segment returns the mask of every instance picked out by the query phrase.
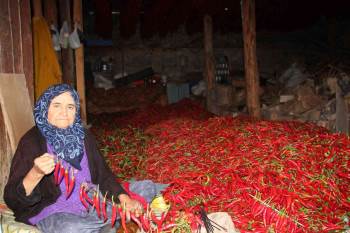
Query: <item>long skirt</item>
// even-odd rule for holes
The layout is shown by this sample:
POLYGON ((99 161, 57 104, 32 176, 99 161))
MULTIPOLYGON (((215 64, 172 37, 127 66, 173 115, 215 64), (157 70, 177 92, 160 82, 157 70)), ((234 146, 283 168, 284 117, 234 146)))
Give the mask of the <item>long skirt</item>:
MULTIPOLYGON (((91 208, 90 211, 80 215, 69 213, 59 212, 61 213, 55 213, 45 218, 37 223, 37 227, 44 233, 111 233, 115 233, 117 228, 119 227, 119 221, 116 221, 113 229, 111 226, 111 220, 109 219, 105 222, 97 216, 96 211, 91 208)), ((108 216, 111 216, 111 207, 109 204, 107 207, 107 212, 108 216)))

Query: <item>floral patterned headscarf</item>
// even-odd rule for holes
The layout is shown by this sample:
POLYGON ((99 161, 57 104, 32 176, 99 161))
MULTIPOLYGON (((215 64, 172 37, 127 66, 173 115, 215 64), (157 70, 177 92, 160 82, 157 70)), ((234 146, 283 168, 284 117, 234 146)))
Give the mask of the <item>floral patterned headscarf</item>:
POLYGON ((68 84, 59 84, 50 87, 40 96, 34 107, 34 116, 36 125, 39 129, 58 158, 63 159, 77 169, 81 170, 80 163, 82 159, 84 151, 84 139, 85 135, 84 130, 80 116, 80 106, 78 93, 68 84), (68 127, 64 129, 59 128, 52 125, 48 122, 48 110, 52 99, 61 94, 67 92, 69 92, 72 96, 75 102, 76 108, 76 115, 73 124, 68 127))

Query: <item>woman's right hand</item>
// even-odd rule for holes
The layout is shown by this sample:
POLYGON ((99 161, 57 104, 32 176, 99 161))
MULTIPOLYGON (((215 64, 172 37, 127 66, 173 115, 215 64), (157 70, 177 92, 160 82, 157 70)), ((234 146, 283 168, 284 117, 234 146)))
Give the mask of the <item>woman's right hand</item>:
POLYGON ((40 181, 44 176, 49 174, 54 171, 55 164, 53 155, 51 155, 47 153, 46 153, 38 157, 34 160, 34 164, 32 168, 23 179, 23 185, 27 196, 31 194, 33 190, 40 181))
POLYGON ((33 169, 39 174, 43 176, 51 173, 52 172, 53 172, 55 165, 54 156, 47 153, 46 153, 38 157, 34 160, 34 164, 33 169))

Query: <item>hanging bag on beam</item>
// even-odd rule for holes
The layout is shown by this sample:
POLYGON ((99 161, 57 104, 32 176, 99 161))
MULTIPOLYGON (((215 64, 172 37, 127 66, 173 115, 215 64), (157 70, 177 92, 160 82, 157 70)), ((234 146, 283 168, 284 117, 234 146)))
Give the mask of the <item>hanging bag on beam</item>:
POLYGON ((81 47, 80 39, 79 37, 77 24, 75 22, 74 30, 69 36, 69 47, 73 49, 77 49, 77 48, 81 47))
POLYGON ((59 41, 62 49, 63 47, 64 49, 68 48, 69 40, 69 29, 67 21, 64 21, 64 22, 61 28, 60 33, 59 41))

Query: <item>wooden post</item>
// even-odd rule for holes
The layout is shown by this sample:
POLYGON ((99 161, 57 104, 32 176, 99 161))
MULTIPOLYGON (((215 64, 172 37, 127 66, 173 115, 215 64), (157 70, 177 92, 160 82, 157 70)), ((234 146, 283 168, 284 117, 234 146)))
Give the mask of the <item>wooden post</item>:
POLYGON ((34 16, 40 17, 41 15, 42 17, 42 4, 41 0, 33 0, 33 10, 34 16))
POLYGON ((211 105, 211 100, 210 96, 215 84, 214 75, 215 77, 214 51, 213 53, 213 32, 212 19, 210 15, 205 15, 204 18, 204 55, 205 65, 204 72, 205 78, 207 82, 207 108, 210 109, 211 105))
MULTIPOLYGON (((62 79, 63 83, 68 83, 66 84, 74 85, 75 83, 74 70, 74 62, 73 53, 72 49, 68 47, 69 48, 63 49, 62 47, 61 51, 62 63, 62 79)), ((59 3, 60 21, 62 25, 64 21, 67 21, 69 30, 71 29, 71 15, 70 11, 71 9, 70 4, 70 0, 60 0, 59 3)))
POLYGON ((57 27, 58 19, 57 7, 57 3, 56 0, 44 0, 44 16, 48 24, 49 25, 53 24, 54 25, 57 27))
POLYGON ((11 18, 9 10, 9 1, 5 1, 3 0, 1 1, 0 2, 0 13, 1 17, 0 24, 0 43, 1 47, 0 52, 0 72, 3 73, 14 73, 14 68, 13 47, 13 41, 11 35, 11 18))
POLYGON ((34 102, 34 73, 33 50, 32 32, 31 21, 32 23, 31 16, 30 1, 19 1, 21 24, 21 29, 20 27, 21 33, 22 52, 23 64, 23 72, 25 75, 27 86, 32 105, 34 102))
POLYGON ((260 119, 261 115, 260 109, 259 88, 259 81, 257 61, 256 52, 256 34, 255 11, 255 0, 241 0, 242 18, 243 37, 244 49, 244 56, 245 74, 246 86, 247 106, 249 115, 255 118, 260 119))
MULTIPOLYGON (((57 4, 57 0, 44 0, 43 4, 44 2, 43 9, 44 7, 43 13, 45 18, 47 22, 49 27, 52 25, 54 25, 55 26, 57 30, 59 30, 58 25, 58 17, 57 4)), ((60 65, 62 64, 61 51, 56 51, 57 58, 60 65)))
MULTIPOLYGON (((77 90, 79 94, 80 98, 81 110, 81 117, 84 124, 87 124, 86 104, 85 93, 85 88, 84 67, 84 50, 83 45, 82 43, 80 48, 75 49, 75 68, 76 78, 77 90)), ((82 5, 82 0, 74 0, 73 5, 73 22, 77 24, 78 27, 82 32, 83 28, 82 5)))

